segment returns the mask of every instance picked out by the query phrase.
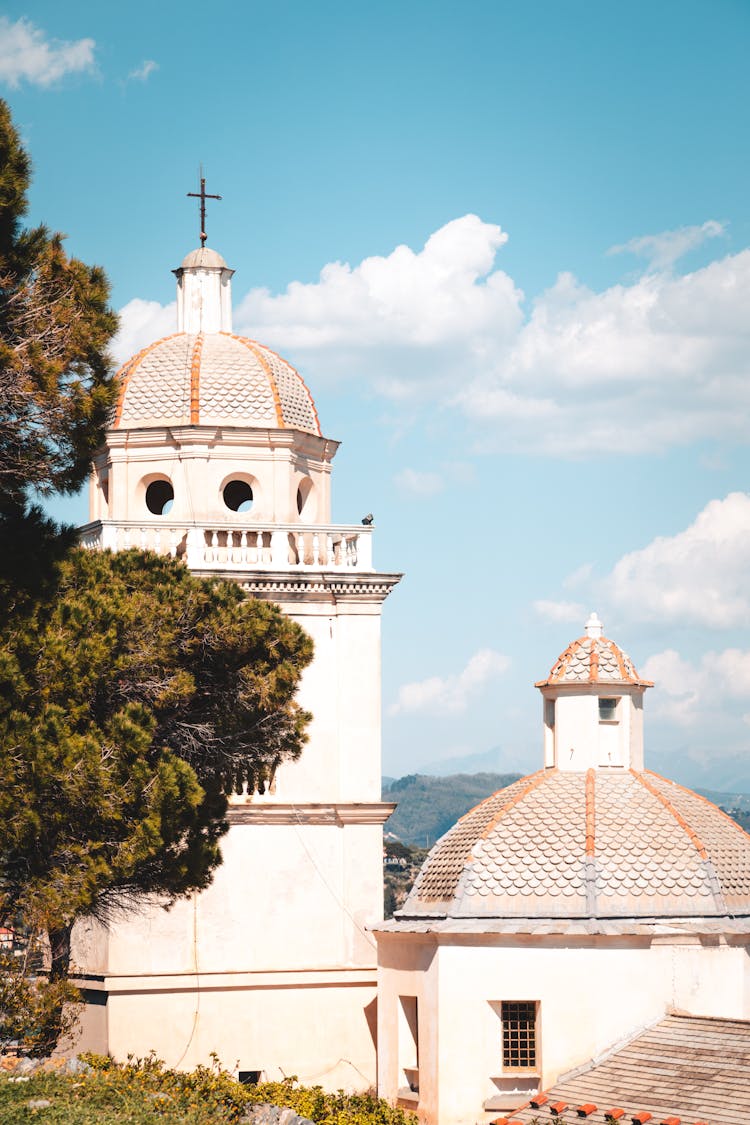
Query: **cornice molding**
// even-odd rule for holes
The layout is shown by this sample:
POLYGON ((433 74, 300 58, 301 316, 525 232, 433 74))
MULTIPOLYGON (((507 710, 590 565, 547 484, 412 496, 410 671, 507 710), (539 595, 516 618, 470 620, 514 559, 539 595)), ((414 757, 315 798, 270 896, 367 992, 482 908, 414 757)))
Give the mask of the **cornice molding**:
POLYGON ((292 573, 288 571, 260 572, 234 570, 229 574, 207 568, 192 568, 195 575, 209 577, 230 577, 244 589, 256 596, 266 596, 275 600, 322 600, 329 601, 332 597, 382 603, 402 578, 402 574, 389 574, 376 572, 344 574, 324 571, 301 573, 292 573))
POLYGON ((246 805, 229 805, 226 817, 230 825, 312 825, 330 825, 341 826, 351 824, 361 825, 366 824, 376 825, 383 824, 397 807, 395 803, 375 802, 293 803, 254 802, 246 805))

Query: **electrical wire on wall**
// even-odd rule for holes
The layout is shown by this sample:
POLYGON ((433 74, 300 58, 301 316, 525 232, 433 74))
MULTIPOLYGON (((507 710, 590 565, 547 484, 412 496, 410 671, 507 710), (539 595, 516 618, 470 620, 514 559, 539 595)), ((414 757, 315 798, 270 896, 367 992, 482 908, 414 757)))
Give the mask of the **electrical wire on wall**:
POLYGON ((292 807, 296 818, 295 831, 302 847, 322 882, 344 914, 348 917, 354 926, 367 941, 373 949, 377 949, 376 943, 370 934, 363 928, 331 885, 317 863, 312 853, 308 847, 300 831, 300 827, 304 824, 299 814, 297 806, 293 804, 292 807))
POLYGON ((193 892, 191 897, 193 909, 193 954, 195 985, 195 1007, 191 1031, 181 1056, 174 1065, 174 1069, 178 1069, 186 1057, 194 1038, 198 1025, 200 1013, 200 980, 198 960, 198 892, 193 892))

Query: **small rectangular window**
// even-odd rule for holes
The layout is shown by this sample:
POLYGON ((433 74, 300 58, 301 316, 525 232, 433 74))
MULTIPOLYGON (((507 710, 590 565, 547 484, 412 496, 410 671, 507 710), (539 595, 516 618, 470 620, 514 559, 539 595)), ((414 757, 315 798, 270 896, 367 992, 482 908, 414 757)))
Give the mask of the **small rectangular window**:
POLYGON ((553 729, 555 725, 555 700, 551 699, 546 699, 544 705, 544 720, 547 727, 553 729))
POLYGON ((603 697, 598 700, 599 712, 599 722, 610 722, 617 721, 617 698, 609 698, 603 697))
POLYGON ((528 1069, 536 1069, 537 1061, 536 1028, 537 1012, 537 1003, 532 1001, 503 1001, 502 1006, 503 1070, 528 1069))

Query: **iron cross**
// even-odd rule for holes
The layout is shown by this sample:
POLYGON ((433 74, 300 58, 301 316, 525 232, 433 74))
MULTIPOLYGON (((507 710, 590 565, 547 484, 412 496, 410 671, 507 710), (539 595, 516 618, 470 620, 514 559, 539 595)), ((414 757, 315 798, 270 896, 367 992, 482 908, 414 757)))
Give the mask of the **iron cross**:
POLYGON ((205 245, 207 239, 207 235, 205 229, 206 225, 205 218, 206 214, 205 207, 205 202, 207 198, 218 200, 222 199, 221 195, 208 194, 205 189, 205 179, 201 174, 200 181, 200 193, 187 193, 187 197, 199 198, 201 202, 200 207, 200 238, 201 246, 205 245))

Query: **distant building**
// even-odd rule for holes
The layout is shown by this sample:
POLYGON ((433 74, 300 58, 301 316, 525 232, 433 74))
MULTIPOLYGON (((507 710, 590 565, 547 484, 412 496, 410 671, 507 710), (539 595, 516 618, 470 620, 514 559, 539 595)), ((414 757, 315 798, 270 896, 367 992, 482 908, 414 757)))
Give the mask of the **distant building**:
POLYGON ((154 902, 108 927, 80 922, 74 933, 73 963, 80 967, 87 1000, 82 1045, 121 1058, 154 1050, 167 1064, 188 1067, 209 1062, 211 1051, 243 1073, 275 1080, 291 1075, 332 1088, 364 1089, 375 1083, 376 953, 368 925, 383 917, 382 824, 395 806, 381 802, 380 618, 382 605, 400 575, 378 573, 372 566, 373 523, 331 524, 330 479, 338 443, 324 436, 311 394, 296 369, 264 345, 231 333, 231 270, 216 251, 203 247, 188 254, 176 272, 178 331, 149 345, 122 366, 118 402, 95 463, 91 486, 91 521, 79 534, 90 549, 140 547, 180 557, 196 575, 231 577, 254 597, 275 601, 314 638, 316 658, 303 677, 298 701, 315 714, 302 760, 282 766, 266 791, 232 799, 221 865, 209 890, 166 911, 154 902))
MULTIPOLYGON (((505 1117, 526 1122, 538 1113, 548 1116, 551 1103, 530 1099, 672 1013, 741 1021, 750 1020, 750 837, 709 801, 643 768, 643 697, 649 686, 592 614, 584 635, 566 649, 539 688, 543 697, 544 767, 488 798, 460 820, 432 849, 401 911, 376 929, 379 958, 379 1093, 414 1109, 431 1125, 456 1125, 505 1117)), ((596 1103, 597 1123, 613 1105, 629 1115, 661 1103, 662 1072, 644 1055, 643 1066, 653 1068, 644 1087, 612 1085, 611 1098, 645 1096, 642 1104, 596 1103)), ((738 1099, 727 1117, 703 1117, 707 1122, 744 1122, 750 1099, 750 1056, 742 1087, 731 1086, 738 1099)), ((670 1096, 692 1113, 684 1072, 682 1084, 673 1079, 670 1096)), ((750 1041, 750 1024, 740 1022, 745 1045, 750 1041)), ((667 1107, 679 1117, 680 1105, 667 1107)))

